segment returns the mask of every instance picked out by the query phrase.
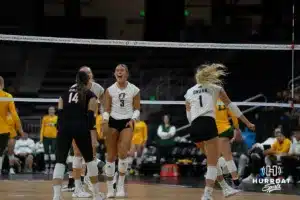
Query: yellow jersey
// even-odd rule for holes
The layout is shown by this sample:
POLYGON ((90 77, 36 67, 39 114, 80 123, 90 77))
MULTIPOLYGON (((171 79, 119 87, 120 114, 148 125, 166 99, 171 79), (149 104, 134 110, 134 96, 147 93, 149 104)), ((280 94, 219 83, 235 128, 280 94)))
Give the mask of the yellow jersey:
POLYGON ((99 140, 104 139, 102 127, 102 117, 101 115, 97 115, 96 118, 96 128, 98 139, 99 140))
POLYGON ((276 138, 276 141, 272 144, 271 149, 271 150, 275 151, 276 154, 284 153, 288 153, 290 148, 291 142, 288 138, 285 138, 283 142, 281 143, 280 144, 276 138))
POLYGON ((220 99, 217 101, 216 110, 216 121, 218 132, 218 134, 220 134, 227 130, 231 127, 231 124, 229 119, 231 116, 231 119, 235 128, 238 128, 239 126, 238 120, 237 117, 235 117, 221 100, 220 99))
POLYGON ((141 145, 145 143, 147 140, 148 133, 148 129, 146 123, 143 121, 139 121, 135 123, 134 127, 134 131, 132 141, 133 144, 141 145))
POLYGON ((7 117, 7 122, 9 126, 10 130, 10 138, 15 138, 17 135, 17 130, 16 132, 17 127, 16 129, 16 124, 13 119, 11 115, 9 114, 7 117))
MULTIPOLYGON (((11 129, 7 121, 7 116, 10 114, 15 124, 17 130, 20 130, 21 126, 21 122, 19 117, 16 111, 15 105, 13 101, 1 101, 0 104, 0 134, 10 133, 11 129)), ((13 98, 12 95, 2 90, 0 90, 0 97, 9 98, 13 98)))
POLYGON ((58 117, 56 115, 50 116, 51 115, 47 115, 43 117, 42 121, 42 125, 40 133, 40 140, 43 140, 43 137, 52 138, 56 138, 57 136, 57 129, 56 124, 57 126, 57 121, 58 117))

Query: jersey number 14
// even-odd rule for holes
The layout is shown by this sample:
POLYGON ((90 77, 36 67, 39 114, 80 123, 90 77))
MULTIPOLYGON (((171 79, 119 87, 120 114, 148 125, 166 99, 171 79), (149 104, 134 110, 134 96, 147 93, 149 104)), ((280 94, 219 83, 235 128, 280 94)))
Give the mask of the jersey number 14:
POLYGON ((78 103, 78 93, 70 93, 69 96, 68 102, 70 103, 75 102, 73 103, 78 103))

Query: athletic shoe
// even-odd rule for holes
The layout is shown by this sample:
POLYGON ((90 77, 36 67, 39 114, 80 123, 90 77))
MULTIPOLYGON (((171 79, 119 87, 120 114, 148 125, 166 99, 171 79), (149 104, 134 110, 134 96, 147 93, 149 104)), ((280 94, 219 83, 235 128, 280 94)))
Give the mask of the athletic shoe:
POLYGON ((75 190, 72 195, 73 198, 88 198, 92 197, 92 195, 84 190, 83 186, 81 187, 76 191, 77 190, 75 190))
POLYGON ((228 188, 222 191, 224 196, 225 197, 229 197, 234 195, 240 192, 240 190, 237 190, 232 188, 228 188))
POLYGON ((121 185, 119 185, 117 186, 116 197, 121 197, 122 198, 126 197, 125 188, 124 190, 124 185, 119 186, 121 185))

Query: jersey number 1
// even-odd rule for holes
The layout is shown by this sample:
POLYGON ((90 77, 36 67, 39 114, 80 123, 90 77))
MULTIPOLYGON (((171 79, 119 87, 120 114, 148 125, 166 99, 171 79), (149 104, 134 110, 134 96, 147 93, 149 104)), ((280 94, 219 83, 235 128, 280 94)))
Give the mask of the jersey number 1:
POLYGON ((69 98, 68 102, 70 103, 74 102, 77 103, 78 101, 78 93, 71 93, 69 94, 69 98))
POLYGON ((202 96, 200 95, 199 97, 199 101, 200 107, 203 107, 202 96))

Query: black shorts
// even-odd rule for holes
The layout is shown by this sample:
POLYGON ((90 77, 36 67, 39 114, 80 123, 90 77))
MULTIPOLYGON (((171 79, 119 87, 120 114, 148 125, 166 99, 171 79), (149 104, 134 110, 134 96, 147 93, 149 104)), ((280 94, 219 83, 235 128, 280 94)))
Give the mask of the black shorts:
POLYGON ((120 133, 123 129, 127 128, 131 128, 127 125, 126 127, 126 124, 132 119, 125 119, 117 120, 111 117, 110 116, 108 124, 110 128, 114 128, 115 129, 120 133))
POLYGON ((192 121, 190 131, 190 135, 191 139, 194 143, 198 143, 200 142, 209 140, 214 138, 218 136, 218 132, 215 120, 214 118, 206 116, 200 116, 192 121))
POLYGON ((2 155, 7 146, 9 139, 10 134, 8 133, 1 133, 0 136, 0 154, 2 155))

